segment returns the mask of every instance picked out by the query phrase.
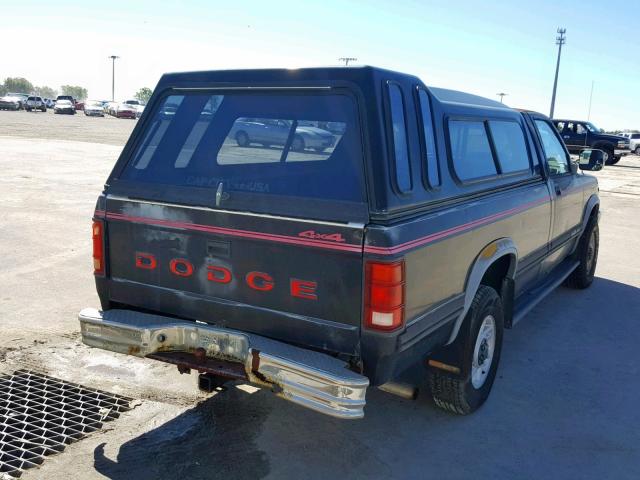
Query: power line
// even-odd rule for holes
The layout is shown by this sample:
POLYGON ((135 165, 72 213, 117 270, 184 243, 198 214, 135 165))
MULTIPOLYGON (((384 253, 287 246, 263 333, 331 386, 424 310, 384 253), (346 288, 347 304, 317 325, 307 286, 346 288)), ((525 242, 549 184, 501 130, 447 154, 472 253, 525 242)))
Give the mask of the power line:
POLYGON ((554 83, 551 103, 550 114, 550 118, 553 118, 554 116, 555 103, 558 78, 562 47, 566 42, 566 36, 565 38, 566 28, 558 28, 557 31, 558 35, 556 38, 556 43, 558 46, 558 52, 554 83))

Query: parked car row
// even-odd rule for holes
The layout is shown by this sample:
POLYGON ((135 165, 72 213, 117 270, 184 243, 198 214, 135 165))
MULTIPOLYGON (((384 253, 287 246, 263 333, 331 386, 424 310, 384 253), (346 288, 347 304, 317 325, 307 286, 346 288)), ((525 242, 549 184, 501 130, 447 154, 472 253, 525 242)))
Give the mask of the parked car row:
POLYGON ((99 116, 103 117, 107 114, 119 118, 126 118, 135 119, 140 117, 146 105, 142 102, 134 99, 121 102, 114 102, 103 100, 89 100, 85 102, 80 101, 69 95, 60 95, 54 100, 38 96, 19 93, 8 93, 7 95, 0 97, 0 109, 18 111, 16 110, 37 111, 46 112, 47 109, 53 109, 54 113, 59 114, 74 114, 78 111, 84 111, 86 116, 99 116))
POLYGON ((137 100, 127 100, 123 102, 118 102, 102 100, 88 100, 84 106, 85 115, 90 116, 101 116, 110 115, 119 118, 129 118, 134 119, 139 118, 144 108, 144 103, 137 100))
POLYGON ((137 106, 130 104, 126 102, 109 102, 106 107, 106 113, 117 118, 126 118, 135 119, 140 116, 138 112, 137 106))

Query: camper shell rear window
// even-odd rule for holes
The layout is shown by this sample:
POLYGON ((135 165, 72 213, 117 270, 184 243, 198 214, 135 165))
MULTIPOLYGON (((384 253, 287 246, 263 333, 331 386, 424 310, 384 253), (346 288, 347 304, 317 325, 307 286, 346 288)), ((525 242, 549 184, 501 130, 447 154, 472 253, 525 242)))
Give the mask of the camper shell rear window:
POLYGON ((338 221, 361 216, 367 212, 363 170, 363 151, 356 102, 349 94, 329 92, 300 93, 296 92, 174 91, 159 99, 147 120, 125 167, 116 180, 143 185, 167 186, 166 191, 181 190, 180 198, 185 199, 185 190, 193 192, 194 202, 218 208, 307 217, 319 217, 338 221))

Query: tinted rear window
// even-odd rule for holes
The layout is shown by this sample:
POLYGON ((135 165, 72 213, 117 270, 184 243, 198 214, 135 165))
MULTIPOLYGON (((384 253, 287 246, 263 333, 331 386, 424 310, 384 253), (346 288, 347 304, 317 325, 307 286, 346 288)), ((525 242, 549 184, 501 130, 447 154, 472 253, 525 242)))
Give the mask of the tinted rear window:
MULTIPOLYGON (((268 197, 271 204, 281 198, 280 206, 296 208, 290 197, 347 202, 364 203, 362 148, 355 104, 350 96, 337 94, 290 94, 240 93, 211 95, 195 93, 170 95, 160 101, 150 119, 146 122, 142 138, 120 178, 132 181, 211 190, 211 199, 221 190, 219 208, 246 208, 246 196, 268 197)), ((251 209, 259 211, 264 209, 258 198, 251 209)))

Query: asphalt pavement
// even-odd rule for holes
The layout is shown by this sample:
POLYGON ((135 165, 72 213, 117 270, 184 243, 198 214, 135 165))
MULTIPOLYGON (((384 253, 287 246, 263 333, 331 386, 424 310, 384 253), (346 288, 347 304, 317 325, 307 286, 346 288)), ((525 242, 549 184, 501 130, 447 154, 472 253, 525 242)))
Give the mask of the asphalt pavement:
POLYGON ((81 117, 59 120, 52 113, 0 112, 0 374, 27 367, 63 379, 141 399, 136 408, 22 476, 26 479, 90 479, 343 478, 523 479, 590 478, 640 479, 640 348, 640 157, 630 156, 596 174, 601 187, 600 255, 594 285, 583 292, 560 287, 513 329, 506 332, 500 368, 490 399, 474 416, 456 417, 436 409, 426 393, 413 402, 370 389, 364 420, 343 421, 320 415, 274 397, 270 392, 239 383, 213 396, 197 392, 195 375, 179 375, 175 368, 156 362, 90 349, 80 343, 76 313, 85 306, 98 306, 91 270, 90 221, 96 198, 135 121, 81 117), (83 138, 65 133, 71 121, 83 138))

